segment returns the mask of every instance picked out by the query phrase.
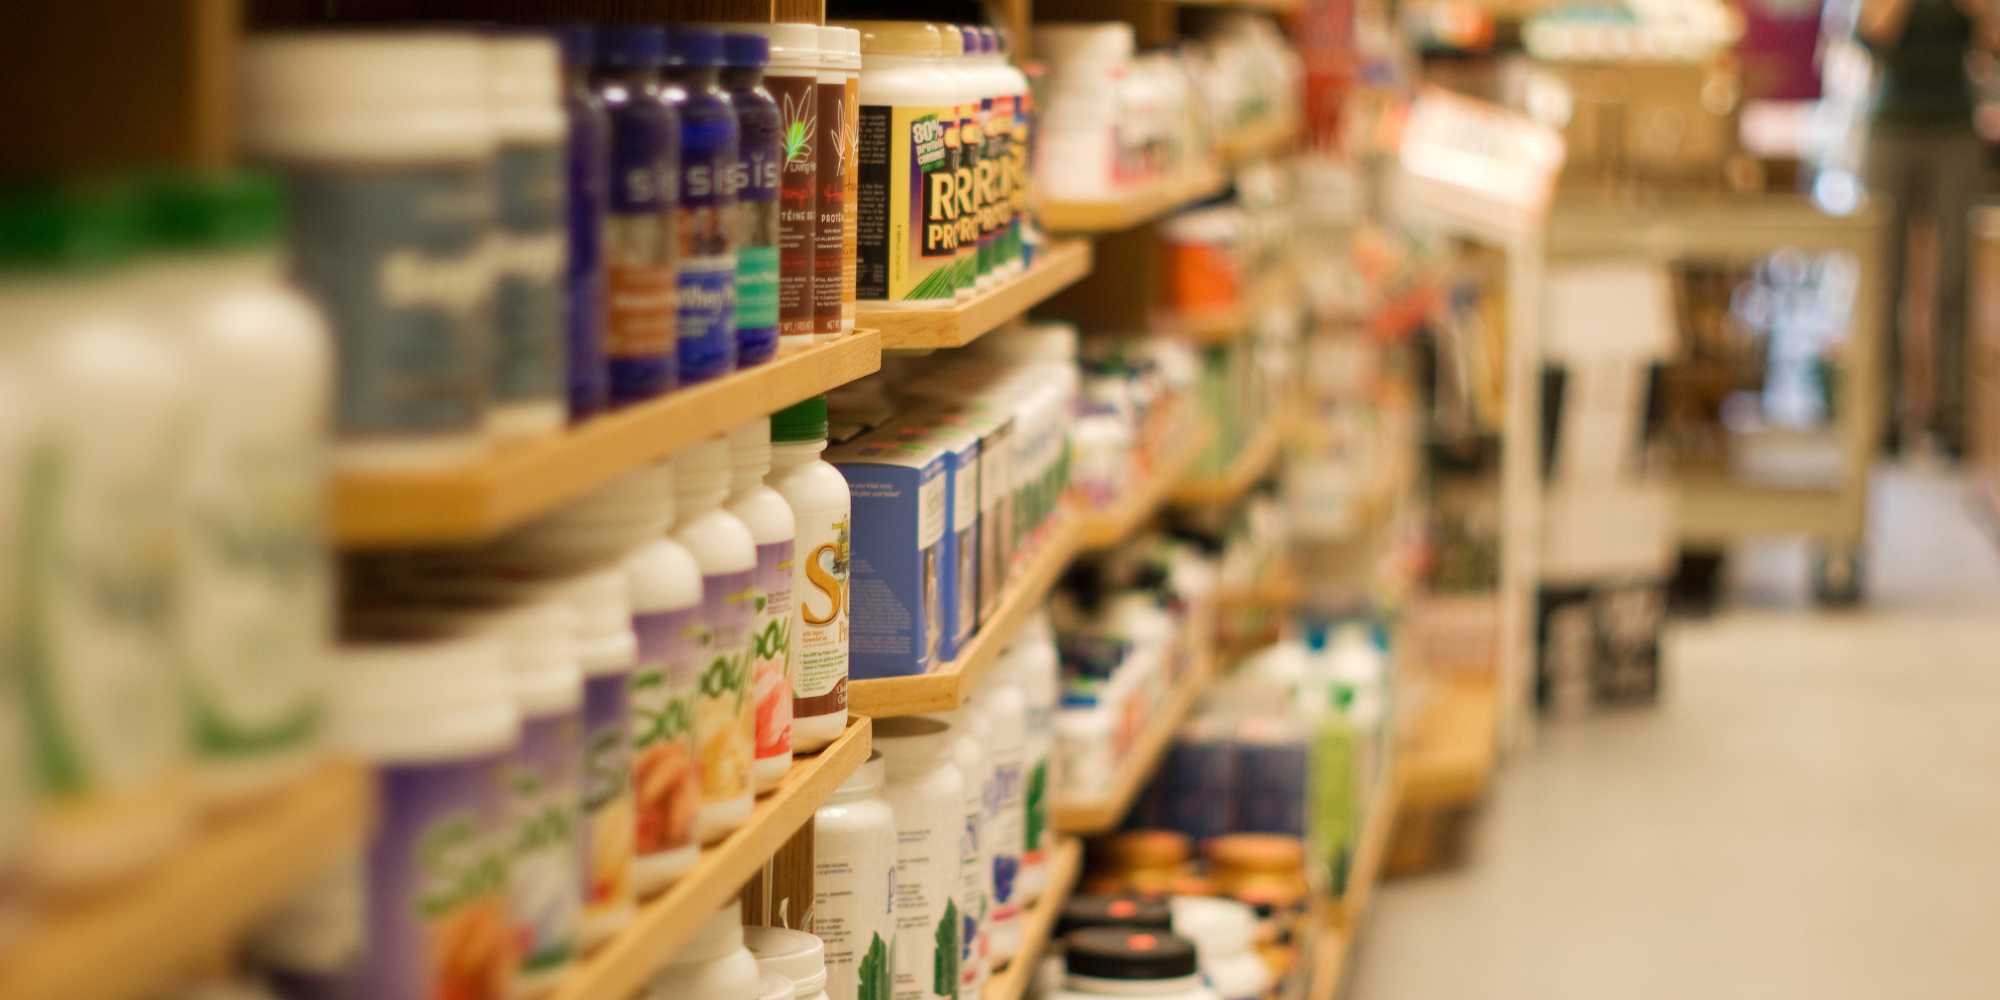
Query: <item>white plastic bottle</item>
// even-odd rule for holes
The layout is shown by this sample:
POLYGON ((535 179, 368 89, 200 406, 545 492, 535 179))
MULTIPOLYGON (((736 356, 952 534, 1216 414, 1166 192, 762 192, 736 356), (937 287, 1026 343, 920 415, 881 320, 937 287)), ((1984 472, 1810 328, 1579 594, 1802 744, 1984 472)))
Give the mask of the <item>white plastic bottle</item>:
POLYGON ((794 987, 787 1000, 830 1000, 826 991, 827 973, 823 940, 811 933, 777 927, 747 927, 745 931, 745 943, 763 972, 778 974, 794 987))
POLYGON ((1170 901, 1173 931, 1194 943, 1202 975, 1224 1000, 1260 1000, 1267 996, 1272 985, 1271 971, 1254 951, 1257 920, 1255 911, 1245 904, 1229 899, 1175 896, 1170 901))
POLYGON ((989 923, 992 907, 992 852, 989 838, 993 824, 993 764, 989 751, 993 737, 984 706, 970 697, 947 720, 955 735, 950 749, 963 781, 963 823, 959 833, 959 881, 957 897, 960 920, 959 996, 977 996, 982 994, 989 966, 989 923))
POLYGON ((977 248, 979 198, 974 181, 978 159, 983 153, 978 121, 984 84, 970 62, 978 45, 974 39, 972 52, 968 51, 966 29, 955 25, 940 25, 941 50, 935 64, 939 79, 946 87, 957 115, 956 134, 948 133, 947 146, 957 146, 957 161, 954 184, 958 209, 954 216, 956 229, 957 253, 956 269, 958 278, 954 299, 961 302, 969 300, 979 291, 977 248))
POLYGON ((797 529, 794 549, 792 605, 793 693, 792 742, 794 753, 811 753, 839 738, 847 723, 849 579, 851 494, 844 475, 820 458, 827 445, 827 409, 825 397, 815 397, 775 413, 771 419, 771 471, 766 480, 790 505, 797 529))
POLYGON ((510 912, 521 955, 509 995, 516 999, 546 996, 569 970, 578 945, 584 895, 581 828, 584 793, 583 680, 573 639, 573 615, 567 603, 553 598, 534 601, 504 612, 494 624, 509 648, 513 691, 521 720, 521 736, 503 771, 508 797, 507 883, 510 912))
POLYGON ((955 993, 961 926, 956 893, 960 882, 960 837, 963 815, 945 804, 963 802, 965 782, 952 754, 953 731, 948 724, 935 718, 911 716, 876 720, 873 737, 888 770, 884 795, 897 819, 897 859, 894 880, 896 938, 890 950, 893 961, 892 1000, 930 1000, 955 993))
POLYGON ((565 327, 567 128, 563 105, 564 73, 555 40, 539 33, 503 33, 485 40, 487 93, 496 141, 493 176, 495 222, 489 242, 494 274, 488 424, 495 439, 504 442, 542 437, 560 432, 567 419, 567 336, 565 327))
POLYGON ((991 771, 987 800, 989 816, 984 839, 991 904, 984 927, 989 965, 997 967, 1012 959, 1022 944, 1022 903, 1019 897, 1019 877, 1025 836, 1026 706, 1024 694, 1014 682, 1003 662, 990 669, 977 694, 981 713, 988 721, 989 737, 985 742, 991 771))
POLYGON ((702 803, 696 822, 696 838, 705 845, 719 841, 747 818, 752 807, 755 728, 748 673, 752 620, 755 614, 757 554, 753 537, 742 521, 722 507, 730 488, 730 448, 719 435, 696 444, 676 458, 675 493, 678 516, 672 535, 693 557, 702 574, 701 644, 694 713, 702 803))
POLYGON ((572 609, 573 641, 583 676, 583 735, 584 755, 583 819, 585 896, 579 943, 584 953, 596 949, 629 925, 635 914, 633 868, 636 821, 633 790, 631 677, 638 655, 632 612, 632 582, 625 567, 614 565, 577 574, 562 587, 572 609))
POLYGON ((1013 646, 1003 655, 1001 666, 1022 694, 1024 715, 1023 786, 1021 864, 1016 897, 1023 908, 1039 900, 1047 885, 1047 866, 1052 837, 1050 809, 1057 781, 1053 771, 1056 715, 1060 696, 1060 664, 1046 610, 1037 610, 1024 624, 1013 646))
POLYGON ((159 250, 147 262, 153 302, 169 336, 168 348, 186 361, 192 390, 187 460, 180 482, 175 558, 175 633, 185 701, 192 714, 198 795, 211 805, 239 802, 298 777, 317 756, 331 603, 324 507, 332 354, 326 326, 310 303, 284 285, 279 248, 284 222, 283 189, 269 176, 239 173, 161 176, 148 191, 148 229, 159 250))
MULTIPOLYGON (((698 816, 701 809, 701 764, 695 717, 703 622, 703 579, 698 562, 688 549, 663 534, 635 549, 625 564, 631 588, 632 626, 638 645, 637 663, 630 676, 631 761, 634 807, 634 884, 639 898, 657 894, 692 867, 699 852, 698 816)), ((670 522, 675 506, 676 466, 663 461, 627 484, 630 489, 651 496, 657 513, 670 522)))
POLYGON ((956 78, 940 62, 944 34, 936 24, 900 21, 859 21, 846 25, 860 31, 863 61, 859 84, 860 155, 865 163, 886 163, 889 169, 859 178, 858 255, 868 263, 857 276, 857 299, 878 307, 926 307, 954 300, 958 279, 956 178, 947 169, 953 166, 961 91, 956 78))
POLYGON ((745 946, 740 900, 732 899, 709 919, 652 980, 648 994, 654 1000, 742 1000, 760 995, 761 974, 756 961, 745 946))
POLYGON ((754 773, 757 793, 774 790, 787 774, 792 758, 793 596, 796 525, 789 503, 763 481, 771 469, 770 420, 761 417, 741 425, 730 433, 731 483, 727 510, 748 527, 757 552, 756 582, 760 597, 751 626, 750 681, 756 730, 754 773))
POLYGON ((893 889, 897 864, 897 824, 895 814, 883 795, 887 769, 879 750, 858 768, 815 813, 813 831, 814 881, 813 930, 824 942, 828 1000, 857 1000, 882 996, 891 975, 890 956, 896 933, 893 889))

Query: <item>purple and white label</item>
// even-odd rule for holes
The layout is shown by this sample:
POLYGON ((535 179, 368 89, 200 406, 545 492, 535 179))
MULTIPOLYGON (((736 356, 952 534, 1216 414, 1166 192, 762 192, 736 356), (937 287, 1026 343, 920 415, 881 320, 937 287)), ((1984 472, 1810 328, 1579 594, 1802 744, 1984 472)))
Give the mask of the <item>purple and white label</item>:
POLYGON ((501 776, 505 756, 498 753, 469 760, 384 766, 377 771, 379 818, 369 853, 368 938, 360 995, 395 1000, 424 1000, 441 997, 505 1000, 518 956, 508 909, 504 830, 506 798, 501 776))
POLYGON ((792 752, 792 682, 793 670, 791 637, 794 540, 759 544, 756 577, 760 592, 751 635, 751 679, 755 705, 756 759, 789 759, 792 752))
POLYGON ((631 862, 633 856, 635 828, 631 754, 632 702, 627 675, 617 673, 586 677, 584 688, 584 769, 583 801, 587 830, 581 848, 585 858, 586 882, 585 911, 592 916, 614 912, 633 897, 631 862))
POLYGON ((695 717, 704 802, 726 803, 750 794, 754 785, 752 769, 756 731, 749 686, 750 639, 759 591, 754 568, 732 573, 703 575, 703 618, 707 628, 697 686, 695 717))
POLYGON ((634 615, 639 651, 638 664, 631 677, 633 778, 636 818, 636 854, 646 856, 674 850, 694 844, 694 826, 701 802, 702 786, 693 722, 697 672, 705 633, 700 604, 688 608, 634 615))
POLYGON ((584 863, 579 832, 584 756, 580 710, 524 716, 521 740, 505 768, 509 823, 508 894, 523 973, 546 973, 567 965, 576 949, 583 902, 584 863))

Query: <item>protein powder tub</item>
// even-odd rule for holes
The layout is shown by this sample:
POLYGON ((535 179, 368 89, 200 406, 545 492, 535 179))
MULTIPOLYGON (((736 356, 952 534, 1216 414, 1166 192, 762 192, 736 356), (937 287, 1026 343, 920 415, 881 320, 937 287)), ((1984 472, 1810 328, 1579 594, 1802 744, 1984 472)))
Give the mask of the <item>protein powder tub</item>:
POLYGON ((883 795, 886 766, 878 750, 851 775, 815 813, 813 829, 814 884, 813 929, 824 943, 828 1000, 873 1000, 889 993, 891 948, 896 934, 892 893, 897 859, 897 818, 883 795))
POLYGON ((669 32, 660 99, 678 115, 681 131, 679 171, 669 187, 677 187, 676 276, 679 382, 682 386, 714 379, 735 370, 735 247, 737 228, 735 193, 731 180, 737 166, 739 135, 735 113, 719 82, 722 53, 721 34, 709 29, 677 25, 669 32))
POLYGON ((592 91, 587 74, 595 56, 596 35, 589 26, 572 25, 556 31, 562 50, 564 79, 563 102, 567 123, 567 184, 564 190, 567 229, 565 319, 568 339, 566 364, 571 420, 578 420, 602 411, 608 404, 608 376, 604 348, 605 277, 604 266, 604 218, 607 211, 610 129, 602 100, 592 91))
POLYGON ((814 753, 839 737, 846 727, 849 665, 849 590, 851 492, 843 474, 820 458, 827 445, 827 406, 825 397, 815 397, 775 413, 771 419, 771 470, 766 482, 783 496, 792 510, 797 531, 793 563, 793 620, 791 629, 793 696, 792 741, 794 753, 814 753))
POLYGON ((752 626, 759 594, 756 583, 757 555, 754 538, 741 520, 722 506, 730 490, 730 447, 719 435, 694 445, 676 458, 675 497, 679 515, 671 536, 692 555, 701 572, 703 601, 694 717, 702 803, 696 822, 696 838, 705 845, 721 839, 747 819, 752 803, 756 727, 748 677, 752 626))
POLYGON ((813 268, 814 326, 816 341, 837 340, 843 331, 842 314, 844 232, 846 228, 846 169, 854 154, 846 129, 848 102, 855 92, 857 76, 844 52, 848 29, 832 26, 818 27, 819 60, 816 87, 816 109, 812 141, 816 147, 816 210, 818 214, 813 268))
MULTIPOLYGON (((635 810, 635 887, 641 898, 658 893, 691 868, 698 854, 697 821, 702 801, 701 764, 695 718, 703 626, 702 575, 692 553, 664 534, 641 545, 624 562, 631 590, 632 626, 638 645, 637 664, 630 677, 632 778, 635 810)), ((676 468, 664 461, 621 482, 621 492, 636 499, 650 498, 654 514, 670 525, 675 507, 676 468)))
POLYGON ((950 748, 955 735, 947 723, 933 718, 912 716, 876 720, 873 737, 888 769, 884 795, 897 819, 894 901, 896 940, 890 952, 894 967, 889 994, 892 1000, 927 1000, 958 995, 961 918, 955 894, 960 883, 960 844, 963 814, 948 804, 964 801, 964 781, 950 748))
POLYGON ((490 238, 494 271, 488 426, 499 441, 518 440, 554 434, 564 427, 568 413, 567 340, 563 334, 566 236, 564 197, 567 149, 561 56, 554 41, 540 34, 500 34, 486 40, 488 99, 496 140, 493 180, 497 219, 490 238))
POLYGON ((1202 981, 1194 944, 1172 933, 1125 928, 1099 928, 1072 932, 1064 938, 1066 971, 1063 989, 1055 993, 1050 1000, 1073 1000, 1109 996, 1158 1000, 1223 1000, 1202 981))
POLYGON ((680 123, 673 110, 661 101, 657 73, 665 58, 665 34, 657 27, 618 26, 599 30, 592 86, 603 102, 610 126, 610 183, 604 227, 606 303, 603 337, 607 359, 610 401, 614 407, 644 401, 674 390, 677 383, 675 189, 680 153, 680 123))
POLYGON ((761 35, 731 31, 723 36, 725 66, 720 77, 737 117, 739 136, 737 168, 730 181, 737 201, 736 284, 735 323, 738 368, 762 364, 776 355, 779 341, 779 198, 784 160, 782 120, 778 104, 762 82, 769 58, 768 41, 761 35))
POLYGON ((830 1000, 826 987, 828 977, 822 940, 812 933, 775 927, 747 927, 744 932, 746 945, 764 973, 781 975, 793 988, 788 1000, 830 1000))
POLYGON ((779 105, 783 162, 779 198, 779 277, 778 306, 783 350, 810 346, 815 340, 814 274, 818 224, 817 145, 814 141, 814 122, 818 110, 819 28, 811 24, 732 24, 731 29, 759 34, 767 39, 770 53, 763 84, 779 105))
POLYGON ((868 21, 847 25, 860 31, 863 60, 860 88, 857 247, 857 298, 862 302, 884 305, 932 306, 954 299, 958 283, 958 204, 955 173, 960 91, 957 79, 939 64, 946 45, 937 25, 916 22, 868 21))
POLYGON ((740 900, 732 899, 705 922, 651 981, 648 995, 656 1000, 741 1000, 761 996, 760 984, 762 977, 755 959, 745 947, 740 900))
POLYGON ((775 789, 789 770, 792 757, 792 600, 796 531, 793 511, 782 496, 763 482, 771 467, 770 420, 759 417, 740 426, 729 434, 731 482, 727 509, 749 529, 757 550, 756 584, 759 595, 751 629, 749 673, 756 730, 754 777, 759 794, 775 789))

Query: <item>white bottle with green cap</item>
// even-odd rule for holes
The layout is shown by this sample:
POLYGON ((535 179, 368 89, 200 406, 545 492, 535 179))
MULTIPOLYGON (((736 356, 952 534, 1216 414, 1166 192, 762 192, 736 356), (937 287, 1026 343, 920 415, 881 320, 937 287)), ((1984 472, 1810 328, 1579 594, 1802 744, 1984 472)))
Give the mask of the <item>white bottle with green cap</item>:
POLYGON ((851 495, 844 475, 819 457, 827 445, 827 402, 822 395, 775 413, 771 419, 771 470, 766 482, 791 505, 796 529, 792 601, 793 693, 792 745, 795 753, 811 753, 833 742, 845 728, 847 717, 849 582, 851 495))

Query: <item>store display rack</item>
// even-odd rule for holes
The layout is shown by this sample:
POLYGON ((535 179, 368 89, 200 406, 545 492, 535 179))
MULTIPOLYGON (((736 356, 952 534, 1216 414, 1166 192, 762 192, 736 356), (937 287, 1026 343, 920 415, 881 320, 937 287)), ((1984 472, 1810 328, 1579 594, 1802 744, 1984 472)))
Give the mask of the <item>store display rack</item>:
POLYGON ((342 474, 333 483, 334 539, 345 548, 366 548, 476 542, 520 526, 689 445, 748 421, 880 370, 882 335, 876 330, 859 330, 853 335, 783 355, 770 362, 594 419, 547 440, 504 449, 462 467, 437 472, 342 474))
POLYGON ((1081 519, 1073 514, 1058 514, 1047 530, 1047 535, 1025 564, 987 622, 981 626, 957 658, 926 674, 849 681, 848 704, 851 712, 877 718, 950 711, 958 707, 977 685, 988 665, 992 663, 1031 613, 1038 609, 1077 551, 1081 519))
POLYGON ((1216 659, 1212 643, 1194 643, 1195 658, 1147 725, 1145 732, 1123 761, 1121 771, 1108 794, 1097 798, 1057 800, 1052 810, 1053 825, 1060 832, 1082 835, 1105 833, 1117 827, 1153 774, 1175 735, 1214 675, 1216 659))
POLYGON ((360 851, 372 822, 371 774, 353 763, 331 763, 246 810, 204 824, 186 848, 148 874, 103 895, 40 913, 28 936, 11 942, 0 972, 0 997, 18 1000, 89 997, 95 1000, 131 1000, 156 995, 162 983, 210 964, 273 908, 360 851))
POLYGON ((1160 178, 1103 200, 1042 200, 1036 209, 1043 225, 1052 231, 1066 233, 1107 233, 1129 229, 1165 216, 1187 205, 1220 194, 1228 184, 1228 175, 1216 165, 1206 165, 1177 176, 1160 178))
POLYGON ((777 850, 810 820, 819 806, 868 758, 872 746, 870 719, 853 715, 843 735, 815 755, 798 757, 778 790, 758 800, 749 820, 720 843, 704 849, 695 867, 663 894, 640 905, 636 920, 617 937, 574 969, 551 995, 553 1000, 592 1000, 632 996, 723 904, 736 897, 745 882, 761 869, 777 850))
POLYGON ((1072 239, 1055 241, 1039 254, 1034 265, 1017 277, 960 303, 939 308, 918 308, 861 305, 858 322, 863 326, 881 331, 883 349, 939 349, 965 346, 1091 273, 1094 252, 1089 240, 1072 239))
POLYGON ((1382 872, 1391 834, 1398 818, 1403 772, 1393 763, 1371 797, 1360 842, 1352 866, 1348 892, 1342 897, 1327 904, 1315 918, 1315 936, 1308 992, 1308 1000, 1332 1000, 1339 995, 1348 960, 1382 872))
POLYGON ((1161 313, 1154 324, 1162 332, 1184 336, 1199 344, 1217 344, 1231 342, 1252 333, 1260 316, 1274 305, 1296 301, 1293 265, 1288 261, 1264 268, 1236 301, 1227 306, 1194 313, 1161 313))
POLYGON ((1083 515, 1078 546, 1081 551, 1098 551, 1115 547, 1130 538, 1158 512, 1206 448, 1214 432, 1205 419, 1198 419, 1194 427, 1166 446, 1169 450, 1157 457, 1150 474, 1136 481, 1135 485, 1108 507, 1083 515))
POLYGON ((1227 469, 1215 477, 1187 479, 1173 489, 1170 496, 1173 503, 1183 506, 1224 506, 1236 502, 1270 472, 1281 454, 1289 423, 1280 410, 1266 417, 1264 423, 1227 469))
POLYGON ((1409 812, 1469 804, 1482 796, 1490 783, 1497 761, 1500 698, 1496 678, 1489 674, 1470 674, 1462 677, 1440 678, 1433 686, 1431 698, 1413 725, 1410 746, 1404 756, 1400 809, 1409 812))
POLYGON ((1064 906, 1080 875, 1083 851, 1081 842, 1074 838, 1059 838, 1047 861, 1048 881, 1042 895, 1021 917, 1021 944, 1019 950, 1006 967, 991 973, 980 1000, 1022 1000, 1035 976, 1035 971, 1052 936, 1064 906))

